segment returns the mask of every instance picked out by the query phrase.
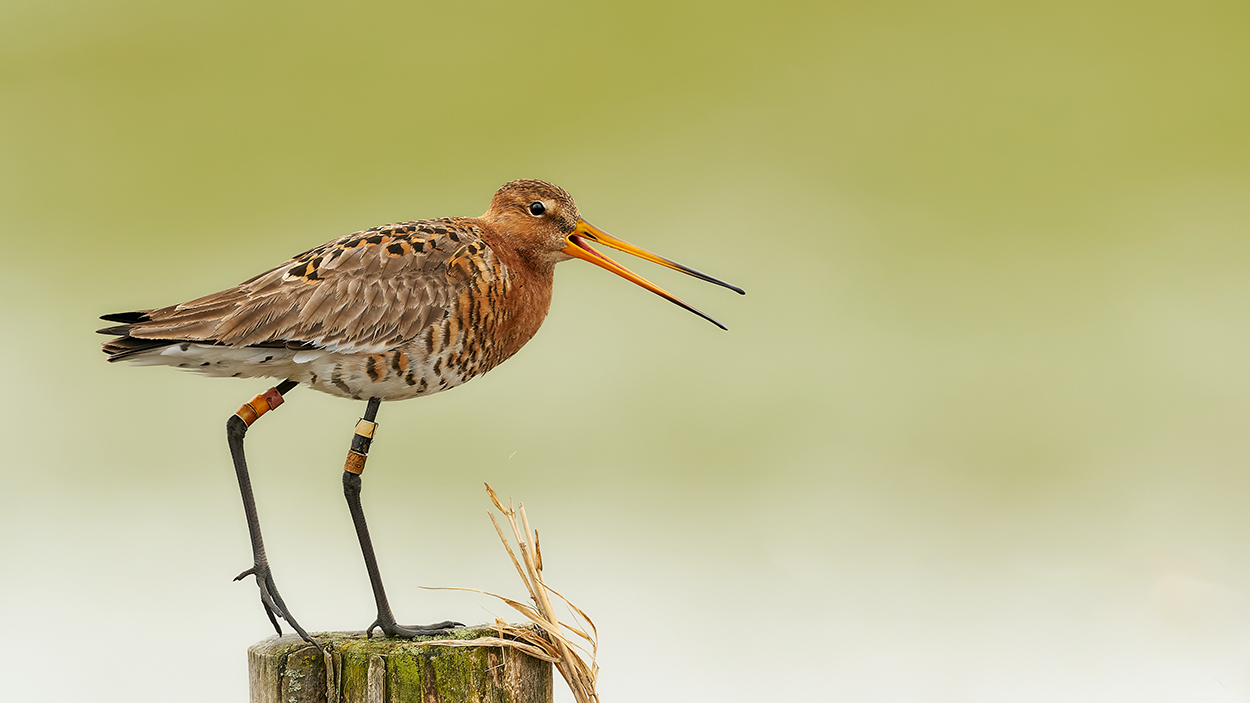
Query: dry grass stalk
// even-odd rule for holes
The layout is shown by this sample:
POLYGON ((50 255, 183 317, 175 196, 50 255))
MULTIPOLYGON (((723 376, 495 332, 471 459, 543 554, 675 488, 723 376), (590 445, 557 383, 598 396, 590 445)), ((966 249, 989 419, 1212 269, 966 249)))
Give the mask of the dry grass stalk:
POLYGON ((422 643, 452 646, 488 646, 509 647, 553 663, 569 686, 577 703, 599 703, 599 698, 595 690, 598 675, 597 656, 597 631, 592 621, 584 612, 546 584, 542 575, 543 563, 537 532, 531 529, 523 504, 514 508, 510 500, 506 509, 488 483, 486 488, 494 505, 508 521, 520 555, 519 559, 493 513, 488 513, 504 546, 529 594, 531 605, 478 589, 467 588, 451 589, 482 593, 502 600, 541 628, 541 633, 529 628, 512 625, 501 619, 494 621, 500 636, 465 640, 439 640, 422 643), (573 625, 560 620, 552 604, 551 595, 555 595, 567 606, 573 617, 573 625))

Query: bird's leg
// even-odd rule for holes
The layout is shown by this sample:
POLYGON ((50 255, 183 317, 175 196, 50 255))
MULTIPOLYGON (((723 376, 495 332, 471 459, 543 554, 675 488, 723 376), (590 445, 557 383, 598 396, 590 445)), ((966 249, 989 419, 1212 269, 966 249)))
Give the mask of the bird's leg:
POLYGON ((397 624, 386 597, 360 499, 362 482, 360 474, 363 472, 369 449, 377 427, 375 421, 380 402, 379 398, 371 398, 368 402, 365 415, 357 425, 345 465, 343 477, 344 492, 359 540, 377 607, 377 617, 367 630, 367 636, 371 637, 374 629, 379 628, 387 637, 407 637, 439 635, 454 627, 462 627, 461 622, 445 621, 429 625, 405 627, 397 624))
POLYGON ((265 552, 253 493, 244 452, 244 439, 249 426, 264 414, 282 403, 284 394, 296 386, 296 382, 286 380, 245 404, 227 421, 227 437, 239 484, 250 536, 254 561, 254 565, 233 579, 237 581, 249 576, 255 576, 262 604, 277 633, 283 634, 277 618, 285 619, 304 640, 316 645, 316 641, 297 623, 286 607, 275 585, 265 552))

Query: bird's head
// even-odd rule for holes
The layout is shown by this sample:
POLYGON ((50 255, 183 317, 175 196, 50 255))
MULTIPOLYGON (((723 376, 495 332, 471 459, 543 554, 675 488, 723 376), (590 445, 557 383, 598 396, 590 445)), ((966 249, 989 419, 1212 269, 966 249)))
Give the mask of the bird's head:
POLYGON ((647 251, 611 236, 582 219, 573 198, 560 187, 540 180, 525 179, 508 182, 495 193, 487 212, 481 217, 495 230, 508 239, 508 243, 537 264, 548 266, 573 258, 583 259, 635 283, 725 329, 720 323, 643 278, 591 247, 591 243, 601 244, 730 289, 740 294, 746 294, 742 289, 647 251))
POLYGON ((581 218, 573 198, 560 187, 540 180, 524 179, 509 182, 499 189, 492 199, 489 209, 482 217, 514 247, 533 261, 548 266, 571 258, 562 252, 569 234, 575 231, 581 218))

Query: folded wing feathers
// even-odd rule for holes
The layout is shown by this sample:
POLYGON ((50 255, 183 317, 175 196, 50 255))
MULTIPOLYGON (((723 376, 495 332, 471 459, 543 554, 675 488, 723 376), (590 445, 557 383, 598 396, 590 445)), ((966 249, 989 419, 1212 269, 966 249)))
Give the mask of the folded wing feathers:
MULTIPOLYGON (((193 341, 234 346, 288 346, 305 350, 311 346, 340 351, 378 350, 418 336, 425 327, 443 318, 460 289, 471 283, 448 275, 447 264, 451 247, 437 241, 447 235, 431 236, 423 252, 409 249, 402 256, 388 256, 383 246, 348 245, 366 234, 358 233, 311 250, 233 288, 167 308, 109 315, 101 319, 125 324, 100 330, 104 334, 126 335, 104 345, 113 360, 176 341, 193 341), (287 275, 297 267, 320 258, 315 278, 287 275)), ((466 229, 459 232, 461 239, 475 236, 466 229)))

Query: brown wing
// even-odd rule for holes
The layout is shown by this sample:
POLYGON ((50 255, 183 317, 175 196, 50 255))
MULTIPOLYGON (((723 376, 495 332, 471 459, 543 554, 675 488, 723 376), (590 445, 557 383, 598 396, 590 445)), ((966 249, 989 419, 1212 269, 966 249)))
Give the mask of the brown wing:
POLYGON ((475 222, 465 217, 394 224, 348 235, 304 253, 233 288, 174 306, 144 312, 139 320, 115 318, 130 325, 109 330, 143 340, 195 341, 233 346, 276 345, 322 348, 345 353, 381 351, 418 336, 426 327, 443 319, 462 291, 471 285, 475 276, 502 275, 475 222), (465 267, 466 259, 486 265, 465 267))

